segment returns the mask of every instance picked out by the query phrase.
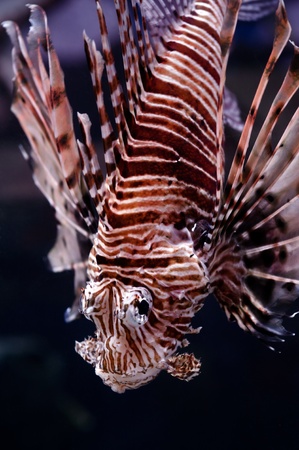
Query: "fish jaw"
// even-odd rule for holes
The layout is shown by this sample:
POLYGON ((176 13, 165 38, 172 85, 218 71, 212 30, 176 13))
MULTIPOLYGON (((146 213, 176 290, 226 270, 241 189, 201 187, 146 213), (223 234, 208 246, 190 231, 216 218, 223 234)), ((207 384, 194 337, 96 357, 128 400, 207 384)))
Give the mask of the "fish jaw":
MULTIPOLYGON (((164 355, 160 360, 151 363, 144 367, 138 366, 134 363, 124 372, 118 367, 114 367, 114 370, 107 370, 107 364, 104 363, 104 360, 114 355, 105 355, 103 343, 95 338, 88 338, 81 342, 76 342, 75 351, 86 361, 94 366, 96 375, 100 377, 104 384, 110 387, 115 393, 123 393, 127 390, 136 389, 147 384, 158 376, 162 370, 167 371, 170 375, 184 381, 190 381, 199 374, 201 365, 199 360, 191 353, 186 353, 180 354, 176 352, 179 346, 185 346, 189 344, 186 339, 181 343, 177 342, 174 349, 170 350, 160 349, 164 355)), ((200 330, 193 330, 194 333, 200 330)))

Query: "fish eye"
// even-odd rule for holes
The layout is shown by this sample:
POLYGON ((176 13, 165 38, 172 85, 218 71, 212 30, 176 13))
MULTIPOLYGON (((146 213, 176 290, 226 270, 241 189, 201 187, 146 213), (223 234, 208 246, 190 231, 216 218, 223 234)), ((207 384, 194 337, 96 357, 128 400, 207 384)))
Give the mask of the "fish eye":
POLYGON ((153 301, 150 292, 145 288, 134 288, 124 293, 123 298, 123 307, 122 314, 117 315, 124 321, 132 326, 140 325, 144 325, 148 320, 149 315, 151 310, 153 301))
POLYGON ((137 306, 139 314, 142 315, 147 315, 149 311, 149 304, 147 300, 143 298, 138 304, 137 306))
POLYGON ((147 322, 149 313, 150 311, 150 305, 149 300, 143 297, 136 300, 136 302, 134 312, 134 317, 136 321, 139 325, 142 325, 147 322))

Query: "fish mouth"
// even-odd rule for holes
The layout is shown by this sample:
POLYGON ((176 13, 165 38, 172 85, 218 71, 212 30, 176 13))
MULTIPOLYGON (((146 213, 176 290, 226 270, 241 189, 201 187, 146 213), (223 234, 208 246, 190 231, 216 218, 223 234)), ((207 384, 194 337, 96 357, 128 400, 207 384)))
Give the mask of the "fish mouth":
POLYGON ((97 364, 95 368, 95 372, 102 380, 109 387, 115 392, 122 393, 127 390, 136 389, 148 383, 158 376, 161 370, 165 370, 172 376, 185 381, 190 381, 200 373, 201 364, 199 359, 196 358, 193 353, 176 353, 176 354, 160 361, 156 366, 152 365, 142 368, 138 370, 134 369, 127 372, 108 371, 101 368, 100 364, 97 364))
POLYGON ((139 371, 137 370, 133 370, 127 373, 113 372, 108 372, 102 369, 98 364, 95 368, 95 373, 102 379, 103 383, 110 387, 114 392, 119 393, 123 393, 127 390, 137 389, 155 379, 162 369, 163 368, 151 366, 144 368, 139 371))
POLYGON ((96 375, 102 379, 103 383, 110 387, 115 392, 122 393, 128 390, 136 389, 152 381, 162 370, 167 369, 168 366, 165 355, 159 355, 161 356, 159 360, 149 361, 144 365, 140 365, 136 359, 127 362, 126 367, 116 364, 116 360, 115 353, 111 351, 111 347, 116 347, 111 345, 109 349, 107 349, 107 340, 104 346, 102 340, 90 337, 81 342, 76 342, 75 349, 78 354, 87 362, 91 364, 94 368, 96 375))

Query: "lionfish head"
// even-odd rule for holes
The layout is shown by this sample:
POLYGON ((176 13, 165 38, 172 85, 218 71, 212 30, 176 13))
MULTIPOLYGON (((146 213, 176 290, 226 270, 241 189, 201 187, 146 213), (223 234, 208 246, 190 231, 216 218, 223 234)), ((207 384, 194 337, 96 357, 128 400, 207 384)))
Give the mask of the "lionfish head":
POLYGON ((95 323, 97 329, 94 337, 90 337, 81 342, 76 342, 76 350, 84 359, 95 367, 95 371, 105 384, 111 387, 113 391, 121 393, 128 389, 135 389, 151 381, 164 369, 172 375, 182 379, 189 380, 199 373, 200 364, 193 354, 176 354, 177 349, 188 344, 187 340, 183 338, 184 334, 198 331, 191 328, 190 323, 193 311, 189 318, 184 305, 188 304, 191 310, 194 302, 187 298, 181 299, 180 295, 160 298, 145 286, 138 287, 125 284, 115 279, 107 281, 107 277, 99 282, 89 282, 83 292, 81 304, 84 315, 95 323), (179 300, 182 307, 178 308, 177 300, 179 300))

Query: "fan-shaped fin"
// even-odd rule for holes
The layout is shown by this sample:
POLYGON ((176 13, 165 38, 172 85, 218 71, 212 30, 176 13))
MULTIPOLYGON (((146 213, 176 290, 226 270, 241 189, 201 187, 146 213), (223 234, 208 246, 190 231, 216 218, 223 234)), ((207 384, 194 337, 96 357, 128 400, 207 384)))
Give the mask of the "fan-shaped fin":
MULTIPOLYGON (((94 233, 97 229, 98 215, 95 208, 96 204, 89 191, 87 182, 88 176, 87 172, 82 175, 80 153, 74 136, 71 110, 66 96, 62 72, 54 49, 51 42, 45 14, 38 6, 30 5, 31 14, 30 19, 31 25, 27 41, 28 49, 20 34, 18 27, 12 22, 3 23, 11 39, 13 46, 14 92, 12 110, 20 122, 32 147, 29 152, 22 148, 23 155, 29 164, 33 173, 34 181, 54 209, 57 220, 59 224, 56 242, 49 254, 49 263, 54 271, 70 269, 75 270, 75 289, 77 297, 80 289, 84 286, 86 279, 86 263, 94 233), (49 75, 44 65, 41 53, 42 47, 47 51, 49 66, 49 75)), ((95 153, 92 153, 89 166, 92 171, 97 164, 95 153)), ((89 137, 85 137, 86 147, 90 152, 91 146, 89 137)))
POLYGON ((217 225, 213 235, 214 250, 210 260, 213 284, 217 298, 229 317, 236 319, 241 327, 268 341, 278 341, 288 334, 281 323, 289 308, 299 296, 299 229, 298 225, 299 207, 299 184, 298 180, 299 166, 299 108, 294 114, 274 149, 271 144, 271 136, 281 112, 299 87, 299 62, 298 49, 294 46, 294 56, 283 82, 270 108, 269 112, 251 149, 249 145, 254 121, 270 74, 277 59, 287 42, 290 31, 283 6, 281 2, 277 12, 277 26, 274 47, 259 86, 236 151, 235 159, 228 178, 224 198, 225 203, 219 213, 217 225), (246 154, 251 151, 246 163, 246 154))
POLYGON ((102 55, 97 51, 95 42, 89 39, 85 32, 84 35, 85 50, 94 90, 101 126, 101 133, 103 145, 106 171, 109 176, 116 169, 115 159, 113 151, 116 140, 112 125, 110 121, 106 110, 102 85, 102 76, 104 68, 104 61, 102 55))

